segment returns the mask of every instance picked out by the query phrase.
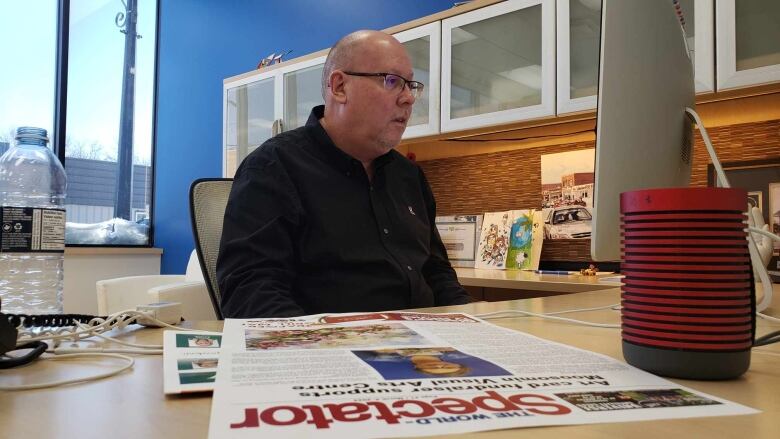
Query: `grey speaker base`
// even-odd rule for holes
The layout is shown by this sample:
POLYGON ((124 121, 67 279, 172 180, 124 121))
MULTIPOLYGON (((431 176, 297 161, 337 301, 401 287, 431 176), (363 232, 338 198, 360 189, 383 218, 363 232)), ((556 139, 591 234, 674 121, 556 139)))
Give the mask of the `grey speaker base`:
POLYGON ((622 342, 623 354, 626 362, 636 367, 657 375, 676 378, 698 380, 723 380, 737 378, 749 369, 751 350, 719 353, 660 349, 637 345, 624 341, 622 342))

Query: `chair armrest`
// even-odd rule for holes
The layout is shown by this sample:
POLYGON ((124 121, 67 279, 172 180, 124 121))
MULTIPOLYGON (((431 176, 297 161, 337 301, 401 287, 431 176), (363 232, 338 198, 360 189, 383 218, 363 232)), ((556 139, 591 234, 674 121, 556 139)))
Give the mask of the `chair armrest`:
POLYGON ((129 309, 135 309, 136 305, 151 303, 158 300, 149 300, 148 289, 158 286, 184 282, 185 275, 147 275, 145 276, 133 276, 97 281, 96 286, 98 309, 98 315, 105 315, 129 309))
POLYGON ((198 282, 187 282, 151 288, 148 292, 149 298, 155 297, 158 301, 167 302, 178 302, 182 304, 182 311, 183 317, 187 320, 217 320, 217 316, 215 312, 206 284, 202 281, 198 282))

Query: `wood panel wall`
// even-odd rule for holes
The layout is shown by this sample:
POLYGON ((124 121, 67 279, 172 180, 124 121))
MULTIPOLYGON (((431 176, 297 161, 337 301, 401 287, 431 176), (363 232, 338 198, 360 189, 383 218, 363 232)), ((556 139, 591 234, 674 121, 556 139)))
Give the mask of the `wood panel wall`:
MULTIPOLYGON (((472 214, 523 208, 539 208, 541 204, 541 155, 595 147, 595 141, 580 142, 423 161, 419 163, 424 170, 437 200, 437 213, 441 215, 472 214)), ((780 158, 780 119, 715 127, 708 131, 721 162, 731 162, 780 158)), ((542 261, 589 261, 590 240, 547 240, 543 246, 542 261)), ((707 186, 707 166, 710 162, 705 146, 700 135, 696 132, 694 149, 691 186, 707 186)))

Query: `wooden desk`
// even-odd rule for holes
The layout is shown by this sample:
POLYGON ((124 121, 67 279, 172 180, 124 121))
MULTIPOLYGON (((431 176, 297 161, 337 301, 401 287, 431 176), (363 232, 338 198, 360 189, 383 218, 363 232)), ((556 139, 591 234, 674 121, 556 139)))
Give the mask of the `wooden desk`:
MULTIPOLYGON (((204 438, 207 434, 211 401, 210 395, 198 395, 165 397, 162 392, 162 358, 158 356, 138 356, 134 369, 119 376, 99 381, 54 389, 19 392, 0 392, 0 427, 3 437, 39 437, 180 438, 204 438)), ((676 381, 686 386, 762 410, 758 415, 552 427, 495 431, 468 435, 468 437, 505 439, 521 437, 548 438, 617 438, 648 439, 689 437, 736 438, 777 438, 780 430, 780 344, 754 350, 750 370, 740 379, 720 382, 676 381)), ((491 320, 502 326, 516 329, 621 359, 619 331, 524 317, 491 320)), ((434 309, 437 311, 455 311, 476 314, 508 309, 516 309, 543 312, 613 304, 619 301, 618 289, 505 302, 483 303, 434 309)), ((24 368, 0 372, 0 383, 13 384, 73 376, 84 368, 93 371, 99 366, 41 361, 24 368)), ((126 340, 160 344, 162 330, 135 329, 121 331, 126 340)), ((616 323, 620 320, 618 311, 604 310, 579 313, 571 317, 592 321, 616 323)), ((780 324, 760 320, 759 334, 780 329, 780 324)), ((220 322, 198 322, 192 325, 203 329, 220 330, 220 322)), ((780 316, 779 299, 767 314, 780 316)))
POLYGON ((620 287, 616 282, 603 282, 604 278, 617 276, 585 276, 577 274, 565 275, 538 274, 530 271, 510 270, 495 270, 454 267, 459 281, 476 300, 501 301, 594 291, 620 287))

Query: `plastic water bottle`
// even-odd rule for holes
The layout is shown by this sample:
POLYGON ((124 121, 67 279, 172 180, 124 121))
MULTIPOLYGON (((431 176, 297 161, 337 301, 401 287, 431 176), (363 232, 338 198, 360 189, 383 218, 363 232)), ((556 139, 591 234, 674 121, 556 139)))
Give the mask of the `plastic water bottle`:
POLYGON ((62 297, 65 226, 65 205, 66 174, 61 164, 48 147, 47 131, 41 128, 19 127, 16 134, 16 145, 0 157, 0 300, 3 313, 26 314, 42 314, 63 313, 62 297))

